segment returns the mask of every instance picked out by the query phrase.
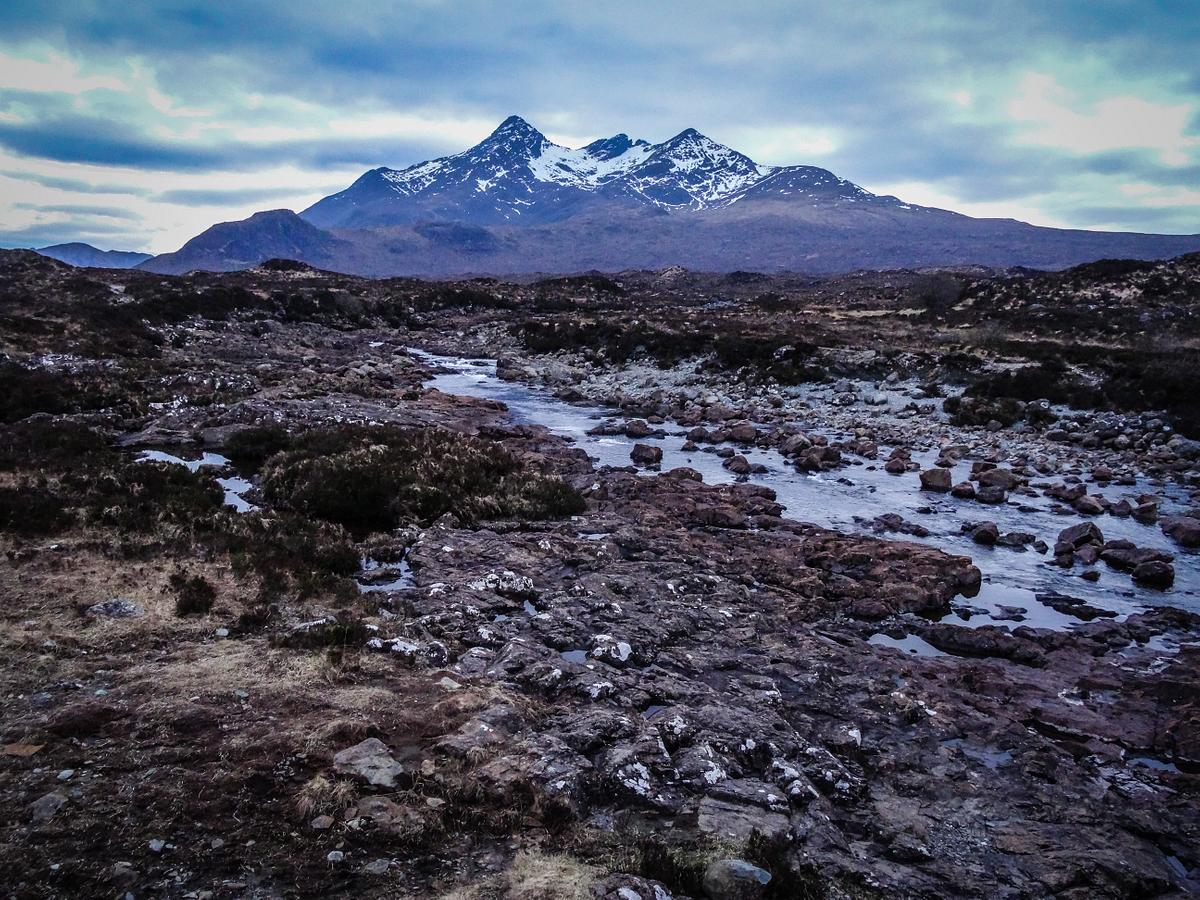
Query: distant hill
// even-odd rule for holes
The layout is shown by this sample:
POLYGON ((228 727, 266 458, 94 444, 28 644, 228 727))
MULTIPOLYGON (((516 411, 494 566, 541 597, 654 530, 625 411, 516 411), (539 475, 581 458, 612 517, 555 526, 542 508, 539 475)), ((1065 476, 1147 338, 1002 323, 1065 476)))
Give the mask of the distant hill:
POLYGON ((408 274, 436 276, 483 273, 610 271, 678 265, 713 272, 744 270, 828 273, 857 269, 980 264, 1059 269, 1105 257, 1157 259, 1200 250, 1200 235, 1176 236, 1041 228, 1010 219, 978 219, 869 192, 821 167, 762 165, 690 128, 657 145, 620 134, 573 150, 554 144, 529 123, 515 116, 505 120, 487 139, 461 153, 397 170, 382 167, 368 171, 345 190, 325 198, 298 215, 283 209, 212 227, 179 250, 142 264, 146 270, 177 273, 196 268, 225 270, 248 267, 272 257, 287 256, 328 269, 373 276, 408 274))
POLYGON ((39 248, 34 252, 79 267, 124 269, 134 267, 153 258, 152 254, 124 251, 104 251, 85 243, 73 242, 39 248))
POLYGON ((178 251, 158 256, 138 267, 152 271, 179 274, 190 270, 229 271, 248 268, 273 258, 300 260, 321 268, 339 269, 338 262, 347 259, 352 248, 345 242, 303 220, 290 210, 274 210, 257 213, 245 220, 216 224, 189 241, 178 251))

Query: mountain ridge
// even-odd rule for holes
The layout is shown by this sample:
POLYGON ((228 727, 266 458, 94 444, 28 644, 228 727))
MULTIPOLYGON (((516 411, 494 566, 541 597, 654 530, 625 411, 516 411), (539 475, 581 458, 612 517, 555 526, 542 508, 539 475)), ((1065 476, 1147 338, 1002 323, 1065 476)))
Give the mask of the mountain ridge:
POLYGON ((35 249, 34 252, 77 267, 92 268, 132 268, 153 258, 152 254, 130 251, 109 250, 105 251, 83 242, 68 242, 35 249))
POLYGON ((301 217, 322 229, 380 227, 413 223, 432 216, 488 225, 559 220, 589 207, 645 205, 671 211, 708 209, 731 204, 748 195, 787 191, 822 199, 833 197, 888 204, 898 200, 873 194, 827 170, 812 166, 765 166, 689 127, 656 145, 621 133, 574 150, 554 143, 524 119, 510 115, 484 140, 464 151, 397 170, 383 167, 370 170, 345 190, 324 198, 300 213, 301 217))
POLYGON ((873 193, 823 168, 805 165, 765 166, 689 127, 656 145, 621 133, 574 149, 557 145, 524 119, 510 115, 484 140, 464 151, 399 169, 379 167, 367 171, 349 186, 300 212, 276 211, 214 226, 175 251, 140 264, 145 270, 176 273, 198 268, 225 270, 249 267, 272 257, 287 256, 324 268, 369 276, 414 275, 510 274, 682 266, 701 271, 757 270, 827 273, 857 269, 980 264, 1058 269, 1104 257, 1167 258, 1200 249, 1200 235, 1160 235, 1045 228, 1009 219, 978 219, 873 193))

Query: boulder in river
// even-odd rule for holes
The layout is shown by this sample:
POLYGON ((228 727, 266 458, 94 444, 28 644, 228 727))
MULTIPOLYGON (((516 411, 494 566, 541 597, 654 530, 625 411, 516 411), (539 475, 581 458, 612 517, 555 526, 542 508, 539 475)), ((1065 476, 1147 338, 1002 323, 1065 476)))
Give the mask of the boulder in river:
POLYGON ((1134 581, 1147 587, 1165 590, 1173 585, 1175 576, 1174 567, 1170 564, 1156 559, 1138 564, 1133 570, 1132 575, 1134 581))
POLYGON ((736 454, 723 462, 722 466, 735 474, 743 475, 748 474, 751 470, 751 465, 744 455, 736 454))
POLYGON ((1161 528, 1164 533, 1183 546, 1190 548, 1200 547, 1200 519, 1189 516, 1172 516, 1162 520, 1161 528))
POLYGON ((952 484, 951 474, 948 470, 935 467, 921 471, 919 476, 922 490, 944 493, 950 491, 952 484))
POLYGON ((1065 529, 1059 534, 1058 541, 1070 545, 1072 549, 1078 549, 1089 544, 1100 545, 1104 544, 1104 536, 1098 526, 1091 522, 1083 522, 1065 529))
POLYGON ((636 443, 630 453, 630 457, 632 461, 640 465, 647 466, 656 466, 661 463, 663 456, 662 448, 642 443, 636 443))
POLYGON ((999 487, 1006 491, 1011 491, 1016 487, 1019 481, 1016 475, 1008 469, 1000 468, 994 468, 979 473, 978 481, 981 486, 999 487))
POLYGON ((950 492, 953 497, 960 499, 974 499, 976 494, 975 486, 969 481, 963 481, 953 486, 950 492))
POLYGON ((996 544, 1000 535, 998 527, 996 523, 988 521, 979 524, 973 527, 970 532, 971 538, 975 543, 986 546, 992 546, 996 544))

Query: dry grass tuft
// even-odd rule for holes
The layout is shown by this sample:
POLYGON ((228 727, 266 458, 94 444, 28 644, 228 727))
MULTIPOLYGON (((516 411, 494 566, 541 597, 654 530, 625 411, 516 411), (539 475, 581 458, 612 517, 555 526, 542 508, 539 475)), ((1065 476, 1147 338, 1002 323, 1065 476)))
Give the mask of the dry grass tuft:
POLYGON ((294 799, 294 803, 298 816, 305 821, 319 814, 338 815, 356 800, 356 792, 350 783, 342 781, 331 781, 322 775, 317 775, 308 781, 297 793, 294 799))
POLYGON ((587 900, 591 895, 591 889, 599 871, 565 855, 532 850, 519 852, 505 873, 470 885, 462 886, 442 895, 438 900, 587 900))
POLYGON ((515 858, 507 874, 508 889, 505 895, 506 900, 586 900, 590 895, 590 890, 598 871, 566 855, 545 853, 540 851, 522 851, 515 858))

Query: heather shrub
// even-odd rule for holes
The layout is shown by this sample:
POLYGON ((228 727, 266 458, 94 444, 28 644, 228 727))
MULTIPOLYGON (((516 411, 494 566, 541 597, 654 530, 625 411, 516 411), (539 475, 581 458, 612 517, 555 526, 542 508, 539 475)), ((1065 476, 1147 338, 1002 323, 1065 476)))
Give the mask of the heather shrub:
POLYGON ((450 512, 467 521, 501 518, 537 519, 566 515, 583 510, 583 499, 563 481, 526 472, 518 459, 498 443, 439 429, 367 429, 321 430, 298 436, 290 449, 271 458, 266 466, 263 490, 269 503, 345 527, 357 533, 391 529, 410 522, 426 522, 450 512))

